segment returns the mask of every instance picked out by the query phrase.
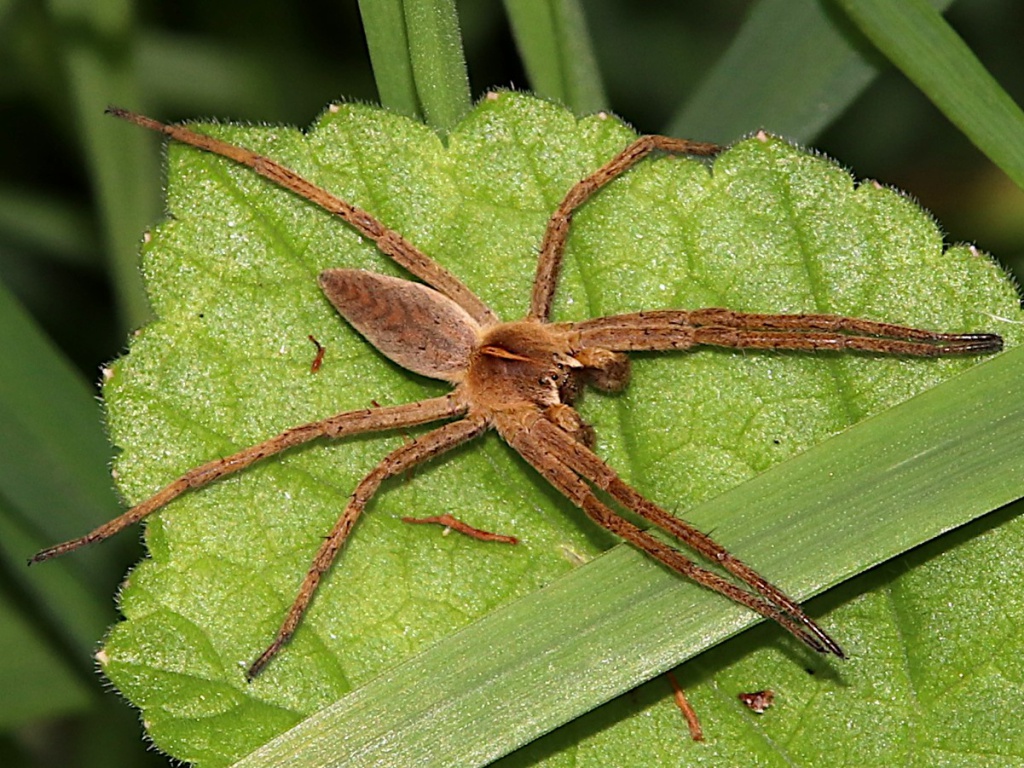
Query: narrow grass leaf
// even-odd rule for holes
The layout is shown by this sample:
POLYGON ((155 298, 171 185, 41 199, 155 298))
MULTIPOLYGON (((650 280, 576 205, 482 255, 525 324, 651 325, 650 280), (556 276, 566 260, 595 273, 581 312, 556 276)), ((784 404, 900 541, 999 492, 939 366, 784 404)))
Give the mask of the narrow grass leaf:
MULTIPOLYGON (((760 127, 801 143, 810 143, 861 94, 879 72, 879 63, 866 54, 855 33, 827 3, 816 0, 761 0, 755 4, 733 42, 665 130, 670 134, 728 143, 760 127)), ((941 10, 949 6, 952 0, 936 0, 933 4, 941 10)))
POLYGON ((560 101, 579 115, 595 112, 608 106, 582 7, 577 0, 506 0, 505 6, 520 55, 527 72, 531 88, 538 95, 560 101))
MULTIPOLYGON (((108 468, 110 450, 100 425, 100 411, 91 388, 69 365, 6 289, 0 284, 0 358, 11 362, 0 374, 0 494, 0 556, 11 592, 20 596, 22 606, 33 606, 62 646, 90 649, 113 616, 112 605, 97 590, 111 586, 104 567, 108 553, 92 552, 78 561, 30 570, 24 566, 28 557, 45 545, 91 527, 117 509, 118 502, 111 489, 108 468)), ((91 669, 87 654, 80 655, 81 669, 91 669)))
POLYGON ((880 0, 837 0, 839 4, 867 37, 889 59, 984 153, 1020 187, 1024 188, 1024 112, 988 72, 963 40, 940 14, 926 0, 907 0, 897 3, 880 0))
POLYGON ((403 0, 360 0, 359 7, 379 98, 382 106, 413 118, 421 117, 406 26, 403 0))
POLYGON ((90 160, 90 176, 103 223, 103 233, 110 259, 109 267, 123 324, 126 329, 137 328, 151 316, 138 269, 137 252, 142 230, 157 212, 158 169, 152 150, 152 139, 131 131, 102 114, 111 101, 138 106, 141 101, 132 51, 135 28, 130 4, 108 0, 73 0, 69 2, 50 2, 52 18, 72 99, 66 118, 75 123, 85 147, 84 155, 90 160))
POLYGON ((442 135, 447 134, 469 111, 471 104, 470 89, 456 7, 453 0, 404 0, 405 27, 418 100, 427 124, 442 135))

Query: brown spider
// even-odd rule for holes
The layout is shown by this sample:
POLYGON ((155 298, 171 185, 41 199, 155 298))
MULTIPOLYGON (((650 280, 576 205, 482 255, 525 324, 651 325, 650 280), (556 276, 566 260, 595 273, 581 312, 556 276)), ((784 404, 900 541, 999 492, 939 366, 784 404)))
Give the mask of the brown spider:
POLYGON ((682 350, 700 345, 787 350, 849 350, 916 356, 987 353, 1001 349, 1001 337, 988 333, 948 334, 847 317, 820 314, 780 315, 744 313, 718 308, 637 312, 570 323, 548 322, 572 213, 596 192, 654 151, 712 156, 722 150, 716 145, 654 135, 642 136, 570 189, 550 218, 542 242, 528 316, 505 323, 461 281, 369 213, 333 195, 266 157, 180 126, 169 125, 113 107, 110 113, 201 149, 228 157, 341 218, 423 283, 352 269, 327 269, 318 276, 322 290, 346 320, 389 359, 418 374, 450 382, 455 387, 449 394, 403 405, 359 409, 288 429, 261 443, 191 469, 146 500, 84 536, 41 550, 30 562, 39 562, 106 538, 139 521, 190 489, 198 488, 290 448, 321 437, 335 438, 373 431, 394 430, 444 420, 452 420, 392 451, 357 485, 344 510, 317 553, 276 637, 248 669, 249 680, 258 674, 293 635, 314 594, 366 506, 383 481, 493 429, 537 471, 596 522, 679 573, 779 623, 813 650, 845 657, 841 647, 787 595, 702 532, 643 497, 592 451, 594 432, 571 405, 585 383, 607 391, 619 391, 629 382, 630 362, 624 352, 682 350), (732 576, 733 580, 693 562, 677 550, 615 513, 597 492, 643 518, 732 576))

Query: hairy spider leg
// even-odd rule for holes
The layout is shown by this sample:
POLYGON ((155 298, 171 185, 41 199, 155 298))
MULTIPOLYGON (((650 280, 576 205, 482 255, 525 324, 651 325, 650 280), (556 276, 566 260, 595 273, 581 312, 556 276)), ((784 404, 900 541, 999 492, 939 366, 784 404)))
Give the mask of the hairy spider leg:
POLYGON ((696 564, 674 547, 658 540, 620 515, 616 514, 596 496, 586 479, 558 454, 553 452, 554 441, 538 437, 539 433, 547 437, 558 428, 539 414, 507 413, 496 416, 495 425, 500 433, 529 464, 596 523, 696 583, 751 609, 776 622, 815 651, 844 656, 842 649, 802 611, 794 601, 786 598, 787 603, 796 606, 796 610, 776 605, 765 598, 742 589, 713 571, 696 564))
POLYGON ((564 325, 580 333, 581 345, 603 348, 618 352, 684 350, 699 345, 780 350, 825 351, 852 350, 883 354, 928 357, 990 353, 1002 350, 1003 341, 999 335, 987 333, 944 333, 850 317, 822 314, 774 314, 746 313, 717 308, 693 310, 657 310, 602 317, 564 325))
POLYGON ((591 196, 655 151, 710 157, 722 152, 724 147, 715 144, 650 134, 639 137, 594 172, 573 185, 549 219, 542 243, 532 293, 528 318, 544 322, 548 322, 558 280, 572 216, 591 196))
POLYGON ((827 634, 803 613, 802 607, 773 584, 733 555, 709 536, 682 519, 669 513, 647 499, 626 482, 606 463, 586 446, 580 443, 554 425, 540 424, 539 435, 549 448, 568 458, 566 462, 576 473, 610 495, 622 505, 665 531, 710 562, 717 564, 746 584, 779 610, 790 614, 816 638, 818 642, 809 644, 817 650, 825 650, 843 658, 844 652, 827 634))
POLYGON ((187 491, 202 487, 288 449, 322 437, 335 439, 356 434, 415 426, 459 415, 465 412, 466 407, 455 394, 451 394, 414 403, 378 408, 368 408, 344 412, 322 420, 291 428, 267 440, 226 457, 213 460, 188 471, 142 502, 85 535, 41 550, 29 560, 30 564, 68 553, 88 544, 106 539, 147 517, 187 491))
POLYGON ((481 325, 498 323, 497 315, 460 280, 429 257, 398 233, 386 226, 365 210, 337 197, 326 190, 308 181, 294 171, 266 157, 180 125, 169 125, 117 107, 107 107, 107 113, 205 151, 225 157, 249 168, 260 175, 344 220, 360 234, 373 241, 381 252, 414 275, 459 304, 481 325))
POLYGON ((274 639, 249 668, 247 676, 251 681, 291 638, 308 608, 322 577, 330 568, 369 501, 373 498, 383 481, 421 463, 438 456, 480 435, 490 427, 485 419, 470 416, 444 425, 416 438, 391 452, 372 470, 357 485, 341 515, 321 545, 304 579, 296 597, 274 639))

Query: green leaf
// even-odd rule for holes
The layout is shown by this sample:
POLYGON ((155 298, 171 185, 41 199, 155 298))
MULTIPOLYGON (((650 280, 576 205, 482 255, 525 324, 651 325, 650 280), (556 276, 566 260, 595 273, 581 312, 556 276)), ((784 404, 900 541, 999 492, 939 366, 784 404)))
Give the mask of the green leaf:
MULTIPOLYGON (((624 547, 564 580, 558 579, 613 542, 542 484, 493 434, 388 486, 367 512, 291 643, 254 683, 246 684, 243 671, 275 632, 319 543, 357 480, 403 438, 401 434, 308 446, 177 501, 153 517, 145 533, 152 557, 134 570, 120 600, 127 620, 113 629, 105 648, 105 672, 142 713, 157 746, 203 767, 229 764, 400 663, 501 607, 546 585, 578 594, 578 620, 640 606, 646 623, 679 631, 672 657, 641 660, 651 675, 753 621, 747 613, 668 574, 624 547), (620 589, 579 589, 616 581, 619 567, 681 591, 677 623, 620 589), (524 543, 513 549, 400 523, 400 516, 446 513, 488 530, 515 533, 524 543)), ((111 434, 122 451, 115 468, 126 499, 137 502, 191 466, 270 436, 287 426, 376 402, 385 405, 436 395, 444 388, 402 371, 374 351, 340 320, 316 288, 315 274, 331 265, 398 271, 343 224, 224 160, 173 145, 168 188, 170 220, 155 229, 143 257, 157 322, 140 332, 104 387, 111 434), (328 348, 322 369, 313 375, 310 333, 328 348)), ((946 249, 931 218, 899 194, 872 183, 856 186, 838 166, 773 139, 751 139, 707 165, 686 158, 648 161, 603 192, 575 217, 556 313, 562 320, 642 308, 719 305, 754 311, 827 311, 955 330, 992 330, 1016 342, 1021 315, 1014 289, 990 260, 965 247, 946 249)), ((595 117, 579 120, 556 106, 523 95, 503 94, 481 103, 449 136, 446 149, 430 129, 400 116, 357 105, 332 108, 306 137, 293 129, 203 128, 265 153, 377 215, 460 276, 506 320, 523 316, 545 219, 571 184, 626 145, 632 134, 616 121, 595 117)), ((861 420, 972 366, 972 361, 703 352, 639 357, 631 390, 619 397, 588 395, 582 409, 599 431, 598 451, 648 495, 673 509, 686 510, 861 420)), ((826 515, 804 517, 786 503, 762 510, 755 497, 732 517, 697 520, 799 595, 813 593, 940 531, 925 525, 928 509, 913 514, 897 549, 891 531, 866 536, 844 557, 842 546, 815 551, 826 515), (800 557, 779 559, 784 541, 801 543, 800 557)), ((447 657, 456 696, 480 683, 455 670, 495 676, 512 657, 520 635, 557 634, 558 627, 503 624, 504 634, 487 635, 490 665, 477 666, 472 657, 447 657)), ((564 665, 542 656, 547 689, 600 691, 590 706, 646 678, 634 669, 628 682, 586 664, 583 681, 570 653, 564 665)), ((436 712, 432 719, 452 727, 433 759, 500 753, 505 733, 478 733, 436 712)), ((509 731, 531 710, 530 698, 493 701, 509 731)), ((798 672, 807 661, 786 637, 762 629, 798 672)), ((605 660, 628 658, 629 633, 606 638, 605 660)), ((627 750, 634 737, 619 732, 614 748, 627 750)), ((678 743, 678 729, 658 737, 678 743)), ((562 715, 582 712, 576 700, 562 715)))

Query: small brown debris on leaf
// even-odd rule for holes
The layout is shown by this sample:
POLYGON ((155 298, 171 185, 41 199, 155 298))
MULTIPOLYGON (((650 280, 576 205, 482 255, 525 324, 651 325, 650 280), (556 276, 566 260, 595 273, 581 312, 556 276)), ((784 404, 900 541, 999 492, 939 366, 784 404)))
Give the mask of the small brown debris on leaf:
POLYGON ((669 682, 673 690, 675 702, 681 711, 687 723, 693 741, 703 741, 704 738, 702 729, 696 712, 686 697, 684 692, 672 672, 666 672, 665 675, 669 682))
POLYGON ((770 689, 766 689, 760 691, 738 694, 738 699, 742 703, 749 709, 757 714, 762 714, 774 704, 775 693, 770 689))
POLYGON ((450 529, 475 539, 482 541, 495 542, 515 545, 519 543, 518 539, 513 536, 484 531, 471 526, 449 514, 441 514, 443 515, 422 518, 402 517, 403 522, 418 524, 437 524, 445 527, 446 531, 450 529))

